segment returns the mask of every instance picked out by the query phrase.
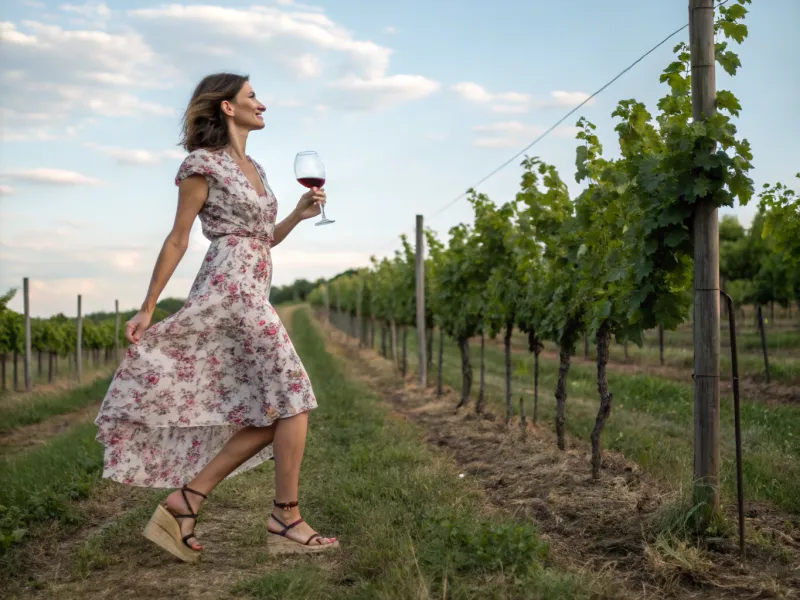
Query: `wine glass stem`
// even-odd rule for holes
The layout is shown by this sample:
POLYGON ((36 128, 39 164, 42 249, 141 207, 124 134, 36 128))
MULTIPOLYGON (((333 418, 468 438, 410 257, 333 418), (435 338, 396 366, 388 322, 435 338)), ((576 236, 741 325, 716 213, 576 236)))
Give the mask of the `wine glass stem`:
POLYGON ((324 205, 321 205, 321 214, 323 219, 326 220, 327 220, 325 213, 324 205))

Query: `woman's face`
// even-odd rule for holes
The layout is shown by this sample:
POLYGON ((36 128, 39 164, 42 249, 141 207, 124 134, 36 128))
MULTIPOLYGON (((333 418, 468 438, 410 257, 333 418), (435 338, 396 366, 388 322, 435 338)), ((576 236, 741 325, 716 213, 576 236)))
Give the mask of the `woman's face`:
POLYGON ((252 88, 247 80, 231 103, 223 103, 223 110, 232 120, 234 125, 242 129, 249 130, 258 130, 264 128, 265 124, 262 114, 267 108, 258 101, 252 88), (228 104, 227 108, 224 104, 228 104))

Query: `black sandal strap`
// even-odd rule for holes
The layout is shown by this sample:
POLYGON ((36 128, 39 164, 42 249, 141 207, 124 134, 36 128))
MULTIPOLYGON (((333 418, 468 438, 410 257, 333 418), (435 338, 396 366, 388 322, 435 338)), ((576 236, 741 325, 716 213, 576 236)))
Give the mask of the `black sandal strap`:
POLYGON ((207 495, 187 487, 188 486, 183 486, 181 489, 189 492, 202 497, 203 499, 207 499, 207 495))
POLYGON ((273 504, 277 507, 282 509, 293 508, 298 506, 300 502, 296 501, 285 503, 279 503, 275 500, 273 500, 273 504))
POLYGON ((188 539, 195 538, 195 534, 193 532, 182 537, 182 541, 187 547, 192 548, 190 544, 188 543, 188 539))
POLYGON ((287 525, 287 524, 273 514, 271 517, 283 528, 281 532, 269 532, 284 537, 286 537, 287 532, 294 527, 305 521, 301 518, 287 525))
POLYGON ((310 542, 316 538, 318 538, 322 539, 322 537, 319 533, 315 533, 311 535, 305 544, 306 546, 310 545, 310 542))

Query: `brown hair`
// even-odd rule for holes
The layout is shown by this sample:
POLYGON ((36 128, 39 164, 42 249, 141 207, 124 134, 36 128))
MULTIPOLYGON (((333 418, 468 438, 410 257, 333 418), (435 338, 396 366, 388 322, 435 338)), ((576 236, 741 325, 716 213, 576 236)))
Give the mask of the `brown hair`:
POLYGON ((189 152, 202 148, 212 150, 223 148, 229 144, 229 134, 226 119, 221 109, 221 103, 226 100, 232 101, 241 89, 245 82, 249 80, 249 76, 226 73, 217 73, 205 76, 196 87, 182 119, 182 136, 180 144, 189 152))

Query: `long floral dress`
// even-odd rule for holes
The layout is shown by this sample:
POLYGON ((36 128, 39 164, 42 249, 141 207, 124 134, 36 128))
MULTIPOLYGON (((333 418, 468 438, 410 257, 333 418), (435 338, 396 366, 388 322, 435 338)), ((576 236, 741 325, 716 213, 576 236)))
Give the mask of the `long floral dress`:
MULTIPOLYGON (((224 445, 243 426, 268 426, 276 420, 311 410, 317 406, 309 378, 269 298, 272 273, 271 248, 278 205, 260 165, 253 161, 267 192, 260 196, 233 159, 224 151, 197 150, 186 156, 175 178, 176 185, 187 176, 201 174, 208 181, 208 198, 199 214, 204 236, 212 241, 183 308, 145 331, 138 343, 130 346, 113 378, 94 424, 98 426, 97 440, 105 446, 103 476, 127 484, 150 487, 178 487, 190 481, 224 445)), ((231 475, 248 470, 272 457, 271 445, 240 466, 231 475)))

